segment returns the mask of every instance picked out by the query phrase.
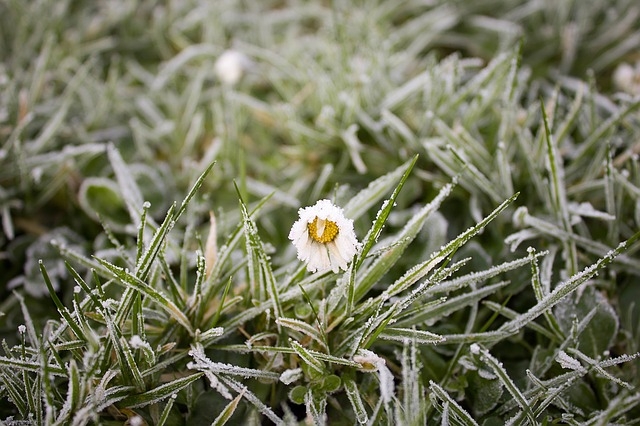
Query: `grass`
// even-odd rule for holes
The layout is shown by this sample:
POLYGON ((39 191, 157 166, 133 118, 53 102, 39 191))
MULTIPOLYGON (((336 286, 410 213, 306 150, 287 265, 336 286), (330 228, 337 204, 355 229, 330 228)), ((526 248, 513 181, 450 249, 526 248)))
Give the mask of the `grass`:
POLYGON ((573 2, 496 0, 460 1, 254 2, 153 2, 148 0, 94 3, 0 0, 0 213, 2 217, 0 293, 0 418, 6 424, 298 424, 589 424, 635 424, 640 417, 638 275, 640 98, 612 81, 618 65, 640 60, 640 7, 632 0, 573 2), (331 198, 353 222, 362 247, 346 272, 308 273, 287 236, 300 208, 331 198), (245 56, 240 80, 219 75, 216 60, 229 48, 245 56))

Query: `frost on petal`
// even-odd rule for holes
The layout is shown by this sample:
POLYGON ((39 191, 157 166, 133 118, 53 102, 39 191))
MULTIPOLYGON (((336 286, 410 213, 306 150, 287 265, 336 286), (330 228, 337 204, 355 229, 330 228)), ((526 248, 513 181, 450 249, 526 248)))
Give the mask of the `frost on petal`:
POLYGON ((329 253, 334 272, 338 272, 338 268, 345 270, 347 269, 347 259, 341 253, 338 245, 334 242, 329 242, 327 246, 329 253))
POLYGON ((345 217, 342 209, 326 199, 318 201, 315 205, 299 209, 299 218, 293 225, 289 234, 289 238, 297 249, 297 255, 300 260, 307 263, 307 269, 311 272, 324 272, 331 270, 338 273, 340 269, 347 270, 349 263, 360 246, 353 228, 353 221, 345 217))
POLYGON ((306 259, 309 272, 325 272, 331 269, 331 261, 329 255, 325 246, 317 243, 312 243, 310 246, 310 256, 306 259))

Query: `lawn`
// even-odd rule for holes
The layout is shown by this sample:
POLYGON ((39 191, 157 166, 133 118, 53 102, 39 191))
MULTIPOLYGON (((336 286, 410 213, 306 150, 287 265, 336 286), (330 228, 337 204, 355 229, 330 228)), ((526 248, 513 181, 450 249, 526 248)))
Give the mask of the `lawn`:
POLYGON ((386 0, 155 1, 151 0, 0 0, 0 425, 220 425, 299 424, 442 425, 639 424, 640 403, 640 5, 636 0, 386 0))

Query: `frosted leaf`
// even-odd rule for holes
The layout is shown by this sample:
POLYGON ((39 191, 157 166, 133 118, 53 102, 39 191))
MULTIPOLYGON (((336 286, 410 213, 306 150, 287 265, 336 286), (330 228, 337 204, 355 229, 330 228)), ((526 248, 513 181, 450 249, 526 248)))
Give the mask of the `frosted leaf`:
POLYGON ((380 382, 380 391, 382 399, 385 403, 389 403, 393 399, 395 392, 395 386, 393 376, 386 364, 383 359, 383 361, 378 367, 378 371, 380 382))
POLYGON ((229 364, 211 361, 204 352, 204 348, 201 344, 197 343, 189 350, 189 355, 193 357, 194 362, 190 362, 187 366, 190 369, 199 370, 205 372, 205 374, 210 373, 240 376, 244 378, 255 378, 265 380, 278 380, 279 376, 277 373, 266 371, 242 367, 236 366, 229 364))
POLYGON ((205 255, 204 253, 206 267, 205 272, 205 276, 209 277, 216 263, 218 257, 217 238, 217 222, 213 211, 210 211, 210 228, 208 236, 206 241, 205 248, 205 255))
POLYGON ((482 378, 489 380, 493 380, 496 379, 497 375, 492 372, 483 368, 479 368, 477 371, 479 376, 482 378))
POLYGON ((608 213, 597 210, 593 207, 591 203, 587 202, 578 203, 572 202, 568 204, 569 213, 583 217, 595 218, 607 221, 611 221, 616 219, 615 216, 608 213))
POLYGON ((358 354, 353 357, 354 361, 360 364, 363 371, 370 372, 378 371, 380 383, 380 393, 382 398, 385 403, 389 403, 395 395, 395 386, 392 373, 386 365, 385 360, 373 352, 365 349, 359 349, 358 354))
POLYGON ((385 362, 381 358, 371 351, 364 349, 359 349, 358 354, 353 357, 353 361, 354 361, 360 364, 363 371, 370 372, 377 371, 378 367, 378 364, 380 361, 385 362))
POLYGON ((133 335, 130 340, 129 342, 130 346, 134 349, 141 349, 146 348, 150 351, 152 350, 151 347, 148 342, 144 341, 139 335, 133 335))
POLYGON ((513 215, 512 220, 515 227, 519 228, 523 228, 526 224, 526 217, 529 215, 527 207, 523 206, 517 208, 513 215))
POLYGON ((283 372, 280 376, 280 381, 285 384, 288 385, 302 378, 302 370, 301 368, 298 368, 294 369, 288 369, 283 372))
POLYGON ((562 368, 578 371, 584 370, 584 369, 578 360, 570 356, 565 352, 561 350, 556 357, 556 361, 560 364, 562 368))
POLYGON ((36 184, 40 183, 43 175, 44 175, 44 171, 42 167, 34 167, 31 172, 32 177, 33 179, 36 184))

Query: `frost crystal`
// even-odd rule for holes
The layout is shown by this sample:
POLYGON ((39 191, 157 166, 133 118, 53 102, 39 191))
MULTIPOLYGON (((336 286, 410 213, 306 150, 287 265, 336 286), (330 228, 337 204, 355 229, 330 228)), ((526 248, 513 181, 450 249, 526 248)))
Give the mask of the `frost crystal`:
POLYGON ((297 249, 299 259, 307 263, 307 269, 311 272, 325 272, 329 270, 337 272, 341 269, 346 270, 350 261, 359 249, 360 245, 355 234, 352 220, 346 218, 342 209, 327 200, 320 200, 314 205, 299 210, 299 218, 292 226, 289 237, 297 249))
POLYGON ((564 351, 560 351, 556 358, 557 362, 561 365, 562 368, 578 371, 580 371, 584 369, 578 360, 570 356, 564 351))
POLYGON ((480 346, 476 343, 472 343, 474 344, 470 345, 470 352, 475 355, 478 355, 480 352, 480 346))
POLYGON ((24 325, 19 325, 18 328, 19 333, 24 334, 26 331, 26 326, 24 325))
POLYGON ((149 345, 148 344, 148 343, 142 340, 140 336, 136 335, 132 336, 129 343, 133 349, 139 349, 149 345))
POLYGON ((360 364, 363 371, 372 372, 377 371, 380 382, 380 393, 383 401, 387 403, 391 401, 394 395, 394 382, 393 375, 387 366, 385 360, 373 352, 365 349, 360 349, 357 355, 353 356, 354 361, 360 364))
POLYGON ((280 381, 285 384, 288 385, 294 382, 302 377, 302 370, 301 368, 297 368, 295 369, 288 369, 283 372, 280 376, 280 381))
POLYGON ((129 417, 129 422, 130 426, 142 426, 144 423, 143 419, 139 416, 134 416, 130 418, 129 417))

